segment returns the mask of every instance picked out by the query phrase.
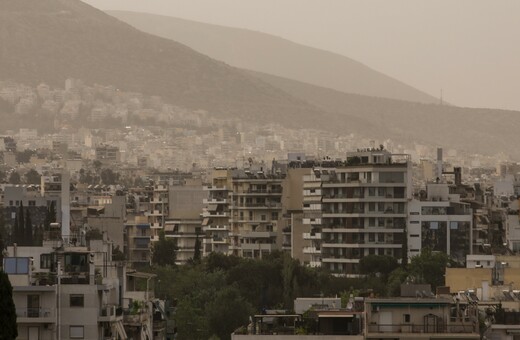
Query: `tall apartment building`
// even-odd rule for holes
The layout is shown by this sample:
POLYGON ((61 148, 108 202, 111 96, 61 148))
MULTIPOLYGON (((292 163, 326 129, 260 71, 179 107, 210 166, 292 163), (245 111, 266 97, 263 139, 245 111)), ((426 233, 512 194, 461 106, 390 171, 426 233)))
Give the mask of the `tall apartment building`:
POLYGON ((232 187, 231 175, 231 171, 227 169, 214 169, 210 176, 210 184, 202 187, 208 193, 208 197, 204 199, 203 203, 205 207, 203 213, 202 229, 205 234, 203 241, 203 256, 206 256, 213 252, 225 254, 230 254, 230 222, 229 197, 228 199, 229 192, 232 187))
POLYGON ((282 183, 283 190, 282 201, 282 216, 281 225, 278 229, 279 234, 278 239, 281 244, 281 249, 290 253, 292 257, 299 260, 303 263, 309 263, 310 256, 303 252, 304 247, 308 245, 309 241, 307 240, 311 230, 310 223, 303 224, 304 181, 304 177, 312 172, 312 167, 302 167, 301 163, 297 162, 295 167, 291 167, 287 170, 287 174, 282 183))
POLYGON ((251 258, 260 258, 278 248, 277 243, 277 237, 278 223, 281 218, 282 208, 281 200, 282 194, 282 182, 285 174, 271 172, 261 168, 257 170, 252 168, 248 170, 232 170, 232 189, 229 194, 229 203, 231 230, 231 245, 232 253, 239 256, 251 258))
POLYGON ((197 242, 199 242, 200 257, 203 253, 202 246, 204 235, 202 229, 202 222, 203 202, 207 197, 207 191, 203 190, 201 179, 186 180, 184 185, 171 186, 169 192, 169 217, 165 222, 165 234, 167 238, 173 239, 177 247, 176 256, 176 264, 184 264, 190 259, 194 258, 196 249, 197 242))
POLYGON ((164 221, 168 218, 169 214, 169 191, 168 186, 161 184, 157 184, 153 186, 149 202, 149 206, 148 211, 144 213, 147 217, 150 224, 151 232, 151 241, 159 241, 159 234, 164 228, 164 221))
POLYGON ((408 155, 392 154, 386 150, 370 149, 347 153, 347 160, 329 168, 315 168, 314 173, 304 178, 304 223, 311 224, 311 232, 306 237, 312 244, 303 251, 311 256, 310 265, 327 267, 331 272, 352 277, 358 275, 358 268, 360 259, 370 254, 391 256, 401 260, 404 255, 403 250, 406 239, 406 225, 408 202, 411 198, 411 184, 412 178, 411 163, 408 155))

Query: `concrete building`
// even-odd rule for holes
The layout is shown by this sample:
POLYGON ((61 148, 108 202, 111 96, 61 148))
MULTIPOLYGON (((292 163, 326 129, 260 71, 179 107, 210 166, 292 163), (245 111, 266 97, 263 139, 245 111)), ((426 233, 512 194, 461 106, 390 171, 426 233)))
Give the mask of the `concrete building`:
POLYGON ((149 200, 149 206, 147 212, 145 212, 145 216, 147 216, 151 227, 151 240, 155 242, 159 240, 159 233, 164 230, 164 223, 166 219, 169 215, 169 195, 168 186, 161 184, 157 184, 153 186, 151 196, 149 200))
POLYGON ((311 231, 310 226, 303 223, 303 218, 304 190, 303 186, 304 182, 304 176, 310 174, 312 169, 310 167, 304 168, 295 168, 287 169, 287 174, 282 183, 283 190, 282 201, 282 213, 281 228, 278 228, 278 239, 281 244, 281 249, 290 253, 293 258, 298 259, 303 263, 310 263, 310 256, 302 251, 309 243, 308 238, 311 231))
POLYGON ((480 339, 478 319, 478 311, 475 305, 454 300, 450 297, 424 298, 406 298, 372 299, 365 300, 365 339, 451 339, 480 339))
POLYGON ((408 243, 408 257, 410 258, 420 254, 422 248, 428 247, 434 251, 442 251, 449 255, 454 260, 462 264, 465 263, 466 255, 471 254, 473 222, 472 210, 470 204, 461 202, 459 194, 449 194, 449 187, 447 183, 428 183, 426 187, 426 192, 418 197, 410 201, 408 211, 407 235, 408 243))
POLYGON ((150 225, 145 217, 140 216, 136 216, 134 221, 128 222, 125 225, 125 243, 124 252, 129 266, 136 268, 143 265, 149 265, 151 262, 151 240, 152 234, 150 225))
POLYGON ((207 199, 208 192, 204 190, 200 179, 186 180, 184 185, 169 186, 169 217, 164 224, 165 236, 174 240, 177 247, 176 260, 177 264, 184 264, 190 259, 194 258, 196 248, 199 247, 198 251, 200 251, 199 255, 202 256, 203 252, 202 246, 204 235, 202 231, 202 215, 204 204, 204 200, 207 199))
POLYGON ((208 197, 203 200, 204 208, 203 212, 202 229, 205 234, 203 241, 203 255, 206 256, 213 252, 225 254, 230 254, 230 227, 229 192, 232 188, 231 171, 227 169, 213 169, 210 176, 210 184, 202 187, 208 193, 208 197))
POLYGON ((121 272, 111 261, 111 245, 100 240, 88 246, 56 248, 56 241, 48 242, 41 247, 8 247, 8 255, 4 260, 4 270, 8 273, 13 289, 13 298, 16 307, 19 339, 103 339, 107 338, 118 339, 128 339, 123 324, 123 317, 121 309, 119 277, 121 272))
POLYGON ((241 257, 260 258, 278 248, 277 243, 277 231, 282 212, 281 198, 282 194, 282 182, 285 175, 275 173, 263 168, 244 170, 232 170, 232 190, 229 195, 230 205, 230 220, 232 231, 232 253, 241 257))
POLYGON ((392 154, 385 150, 370 149, 347 153, 347 163, 340 162, 328 168, 315 168, 314 174, 308 175, 305 179, 304 188, 307 194, 304 199, 304 212, 308 212, 305 222, 310 222, 315 239, 312 246, 303 251, 312 254, 310 265, 315 265, 319 262, 333 273, 354 277, 358 275, 358 265, 361 258, 370 254, 391 256, 401 260, 403 256, 403 246, 407 240, 405 231, 408 208, 408 202, 411 198, 411 163, 408 155, 392 154), (321 234, 319 239, 314 235, 321 234))

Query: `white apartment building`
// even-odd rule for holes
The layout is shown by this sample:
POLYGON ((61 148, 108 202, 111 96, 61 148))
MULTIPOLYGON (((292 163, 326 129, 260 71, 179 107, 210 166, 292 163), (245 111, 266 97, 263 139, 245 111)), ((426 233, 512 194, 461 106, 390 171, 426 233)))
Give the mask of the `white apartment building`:
POLYGON ((347 162, 331 162, 327 168, 315 168, 314 173, 305 177, 304 184, 304 223, 311 223, 311 233, 305 237, 313 244, 303 251, 311 254, 310 266, 326 266, 332 273, 354 277, 358 275, 358 265, 361 258, 370 254, 391 256, 401 260, 403 256, 403 246, 406 241, 405 231, 408 208, 408 202, 411 198, 411 189, 412 173, 409 155, 392 154, 385 150, 373 149, 347 153, 347 162))

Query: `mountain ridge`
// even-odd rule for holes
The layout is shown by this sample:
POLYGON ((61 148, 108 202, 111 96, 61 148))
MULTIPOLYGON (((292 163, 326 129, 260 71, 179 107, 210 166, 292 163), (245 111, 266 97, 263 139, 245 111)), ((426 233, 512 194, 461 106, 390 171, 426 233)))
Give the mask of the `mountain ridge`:
POLYGON ((107 13, 143 31, 180 42, 206 55, 236 67, 271 74, 349 93, 428 103, 437 103, 438 99, 414 88, 410 85, 374 70, 360 62, 339 54, 304 45, 276 36, 246 29, 241 29, 152 14, 123 11, 107 11, 107 13))

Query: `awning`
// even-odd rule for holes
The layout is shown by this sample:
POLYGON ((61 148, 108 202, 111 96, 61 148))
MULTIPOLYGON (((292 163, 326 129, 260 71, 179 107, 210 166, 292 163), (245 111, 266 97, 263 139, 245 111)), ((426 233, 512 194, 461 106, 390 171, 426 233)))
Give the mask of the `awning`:
POLYGON ((209 204, 207 210, 210 211, 216 211, 217 209, 217 204, 209 204))
POLYGON ((209 218, 204 218, 202 222, 202 226, 207 226, 209 222, 209 218))

